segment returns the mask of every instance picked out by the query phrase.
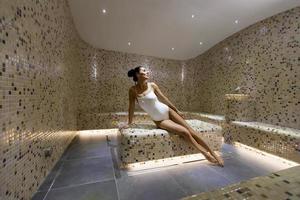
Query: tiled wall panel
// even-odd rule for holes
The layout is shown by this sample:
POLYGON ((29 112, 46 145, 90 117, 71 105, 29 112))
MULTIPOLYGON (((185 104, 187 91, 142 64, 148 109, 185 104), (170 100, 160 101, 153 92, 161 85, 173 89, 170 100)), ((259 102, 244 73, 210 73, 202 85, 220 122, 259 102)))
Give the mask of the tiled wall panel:
POLYGON ((78 38, 66 1, 54 0, 49 1, 31 0, 0 0, 0 59, 1 63, 0 70, 0 159, 0 199, 29 199, 59 158, 76 132, 77 101, 76 84, 78 80, 78 59, 76 46, 78 38), (44 153, 44 148, 52 148, 52 156, 45 158, 44 153))
POLYGON ((234 89, 240 86, 243 90, 254 98, 256 102, 256 120, 262 122, 283 126, 300 129, 300 26, 300 7, 297 7, 269 18, 255 24, 233 35, 219 43, 203 54, 193 59, 186 61, 187 66, 193 69, 196 77, 192 83, 196 91, 189 106, 194 109, 199 111, 220 114, 225 114, 225 106, 224 95, 230 93, 235 93, 234 89))
MULTIPOLYGON (((183 96, 185 79, 182 75, 185 69, 184 63, 176 60, 164 59, 133 54, 95 49, 84 43, 80 43, 81 61, 80 67, 81 72, 80 91, 80 100, 79 107, 80 113, 92 113, 109 112, 128 111, 129 98, 128 93, 129 88, 135 83, 127 74, 130 69, 140 65, 144 66, 149 69, 151 73, 149 81, 153 81, 159 86, 162 91, 178 109, 185 110, 186 106, 185 95, 183 96)), ((137 104, 136 103, 136 111, 142 111, 137 104)))

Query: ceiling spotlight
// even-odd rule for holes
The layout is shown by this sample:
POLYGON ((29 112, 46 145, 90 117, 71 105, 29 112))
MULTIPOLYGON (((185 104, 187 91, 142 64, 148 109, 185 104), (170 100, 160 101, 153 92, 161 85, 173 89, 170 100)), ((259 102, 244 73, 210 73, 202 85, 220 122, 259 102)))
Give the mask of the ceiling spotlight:
POLYGON ((132 45, 131 44, 131 42, 128 42, 128 46, 132 45))
POLYGON ((174 48, 171 48, 172 51, 174 51, 174 48))
POLYGON ((201 42, 198 44, 202 45, 204 43, 201 42))
POLYGON ((240 22, 237 20, 235 20, 235 24, 238 24, 240 22))
POLYGON ((106 9, 102 9, 102 13, 105 14, 106 14, 107 10, 106 12, 106 9))
POLYGON ((194 15, 190 16, 193 18, 196 16, 194 15))

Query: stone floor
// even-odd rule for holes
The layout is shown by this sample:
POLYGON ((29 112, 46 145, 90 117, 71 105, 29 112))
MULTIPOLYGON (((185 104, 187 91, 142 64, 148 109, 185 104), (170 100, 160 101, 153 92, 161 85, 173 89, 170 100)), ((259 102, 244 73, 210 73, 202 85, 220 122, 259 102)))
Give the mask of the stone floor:
POLYGON ((270 175, 255 177, 249 180, 247 180, 211 191, 198 194, 183 198, 182 200, 212 200, 237 199, 260 200, 300 200, 300 177, 299 173, 300 169, 300 165, 289 168, 268 174, 270 175))
POLYGON ((129 172, 118 169, 118 160, 116 156, 116 151, 117 139, 116 134, 111 134, 106 136, 100 131, 90 134, 86 131, 79 134, 72 142, 38 190, 32 199, 35 200, 64 200, 91 199, 146 200, 173 200, 178 199, 205 191, 209 191, 258 176, 266 175, 269 173, 292 167, 289 164, 279 161, 274 158, 261 155, 247 149, 226 144, 222 146, 222 153, 225 164, 224 168, 212 165, 205 160, 166 167, 157 169, 133 171, 129 172))

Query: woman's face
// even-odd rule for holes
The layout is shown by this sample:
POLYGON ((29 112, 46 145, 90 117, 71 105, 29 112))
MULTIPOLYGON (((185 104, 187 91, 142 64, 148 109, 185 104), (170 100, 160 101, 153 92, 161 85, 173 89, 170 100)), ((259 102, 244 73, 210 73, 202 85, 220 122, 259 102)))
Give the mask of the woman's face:
POLYGON ((149 79, 149 72, 146 68, 142 67, 141 66, 140 71, 137 75, 139 80, 142 80, 149 79))

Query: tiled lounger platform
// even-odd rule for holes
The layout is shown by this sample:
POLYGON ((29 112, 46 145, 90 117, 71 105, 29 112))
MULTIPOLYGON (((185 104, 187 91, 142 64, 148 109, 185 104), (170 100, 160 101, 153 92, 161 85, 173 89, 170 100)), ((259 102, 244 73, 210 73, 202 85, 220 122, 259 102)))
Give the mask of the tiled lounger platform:
MULTIPOLYGON (((109 112, 105 113, 81 113, 79 116, 78 122, 78 126, 79 130, 102 129, 112 128, 116 128, 118 123, 121 122, 127 122, 128 120, 128 112, 109 112)), ((224 116, 207 114, 206 113, 192 112, 183 112, 184 118, 187 119, 199 119, 199 120, 217 124, 221 125, 225 120, 224 116)), ((138 123, 143 122, 147 122, 152 121, 150 117, 144 112, 135 112, 133 121, 138 123)))
MULTIPOLYGON (((139 124, 135 127, 120 130, 119 156, 122 163, 122 167, 127 168, 133 168, 138 165, 140 166, 151 163, 157 165, 164 163, 165 166, 168 163, 176 164, 176 162, 185 162, 195 160, 203 159, 203 157, 199 151, 191 144, 182 137, 178 135, 165 130, 156 128, 155 124, 149 122, 148 124, 145 123, 139 124), (181 158, 176 161, 175 158, 181 158)), ((198 120, 186 120, 188 124, 198 132, 200 137, 215 151, 219 151, 223 142, 222 129, 220 126, 198 120)))
POLYGON ((263 199, 267 200, 286 199, 300 199, 300 176, 299 172, 300 170, 300 166, 296 166, 287 169, 272 173, 266 176, 256 177, 246 181, 243 181, 239 183, 230 185, 226 187, 215 190, 208 192, 201 193, 197 195, 191 195, 193 196, 183 198, 182 200, 213 200, 236 199, 245 199, 258 200, 263 199))
POLYGON ((233 141, 236 141, 247 145, 276 155, 293 161, 300 162, 300 130, 296 129, 282 127, 263 123, 257 122, 244 122, 232 121, 229 126, 229 130, 233 141))

